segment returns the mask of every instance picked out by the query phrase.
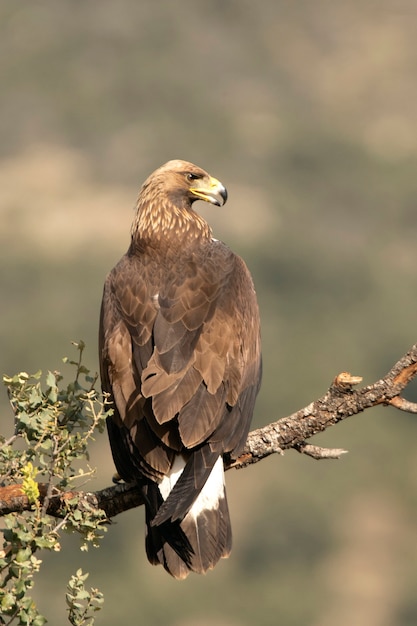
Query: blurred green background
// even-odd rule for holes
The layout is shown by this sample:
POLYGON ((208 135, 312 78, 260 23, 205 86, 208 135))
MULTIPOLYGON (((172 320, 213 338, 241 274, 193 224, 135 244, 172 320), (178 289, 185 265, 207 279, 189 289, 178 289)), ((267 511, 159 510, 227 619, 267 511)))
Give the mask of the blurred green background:
MULTIPOLYGON (((254 276, 261 308, 265 374, 254 420, 256 427, 295 411, 324 393, 334 376, 343 369, 364 377, 364 385, 380 377, 416 341, 417 111, 417 5, 411 0, 370 2, 207 0, 140 0, 45 0, 28 3, 5 0, 0 5, 0 372, 65 369, 60 357, 73 354, 70 342, 82 338, 87 342, 87 365, 97 370, 96 338, 102 286, 106 274, 127 248, 138 186, 153 169, 173 157, 194 161, 226 184, 230 200, 224 209, 199 206, 219 237, 245 258, 254 276)), ((234 532, 233 555, 205 577, 192 576, 180 584, 147 563, 144 550, 143 509, 121 515, 104 538, 101 548, 81 555, 76 536, 65 539, 62 552, 47 557, 45 571, 36 585, 35 599, 52 624, 65 624, 64 586, 78 565, 90 573, 89 583, 105 592, 105 604, 96 625, 141 624, 148 626, 306 626, 414 626, 417 622, 417 492, 416 419, 385 407, 348 420, 314 441, 351 450, 341 461, 316 462, 291 452, 227 476, 234 532)), ((99 467, 92 489, 109 485, 113 468, 105 436, 92 449, 92 463, 99 467)), ((1 390, 2 431, 10 432, 13 418, 1 390)), ((416 384, 407 395, 417 400, 416 384)))

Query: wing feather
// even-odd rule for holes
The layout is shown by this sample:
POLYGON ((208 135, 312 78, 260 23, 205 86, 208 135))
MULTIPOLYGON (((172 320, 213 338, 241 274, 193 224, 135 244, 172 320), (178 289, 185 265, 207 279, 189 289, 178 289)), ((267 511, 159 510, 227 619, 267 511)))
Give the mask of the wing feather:
POLYGON ((181 439, 187 448, 193 448, 202 443, 209 438, 218 425, 225 412, 225 397, 226 395, 224 387, 219 388, 215 394, 211 394, 203 382, 198 388, 192 399, 180 409, 178 417, 178 426, 181 439))
POLYGON ((201 383, 201 376, 194 368, 190 368, 186 373, 183 378, 179 379, 173 383, 171 387, 165 389, 161 392, 152 396, 152 408, 156 419, 160 424, 172 421, 182 409, 184 405, 191 401, 195 395, 196 391, 201 383))

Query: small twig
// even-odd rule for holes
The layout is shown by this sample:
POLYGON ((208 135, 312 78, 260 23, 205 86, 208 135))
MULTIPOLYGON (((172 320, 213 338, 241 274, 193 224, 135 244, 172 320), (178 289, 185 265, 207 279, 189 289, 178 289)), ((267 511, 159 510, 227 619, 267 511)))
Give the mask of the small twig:
POLYGON ((58 441, 55 435, 54 440, 54 446, 49 465, 49 471, 48 469, 49 479, 47 485, 46 494, 43 499, 42 508, 42 516, 46 515, 51 497, 53 492, 53 485, 54 467, 57 457, 59 450, 58 441))
POLYGON ((294 449, 301 453, 311 457, 316 460, 329 459, 338 459, 344 454, 348 453, 348 450, 340 448, 327 448, 314 445, 303 442, 303 443, 295 445, 294 449))
POLYGON ((401 396, 396 396, 389 401, 388 404, 402 411, 410 413, 417 414, 417 403, 412 402, 407 400, 401 396))
POLYGON ((4 446, 8 446, 12 445, 12 444, 18 437, 18 435, 14 434, 9 439, 4 442, 4 446))

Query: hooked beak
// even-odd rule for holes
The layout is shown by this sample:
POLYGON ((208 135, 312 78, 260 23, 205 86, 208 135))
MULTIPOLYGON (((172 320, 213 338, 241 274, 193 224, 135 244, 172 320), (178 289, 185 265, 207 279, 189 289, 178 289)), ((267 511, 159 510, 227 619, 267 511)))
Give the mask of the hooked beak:
POLYGON ((226 189, 222 183, 213 177, 206 178, 197 180, 194 187, 190 188, 190 192, 199 199, 209 202, 217 206, 223 206, 227 200, 228 195, 226 189))

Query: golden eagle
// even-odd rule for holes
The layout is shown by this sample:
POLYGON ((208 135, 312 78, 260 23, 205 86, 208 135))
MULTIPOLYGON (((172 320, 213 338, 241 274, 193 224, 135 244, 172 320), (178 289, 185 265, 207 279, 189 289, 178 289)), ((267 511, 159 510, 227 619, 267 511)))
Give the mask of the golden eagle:
POLYGON ((185 578, 190 571, 202 573, 214 567, 218 560, 229 555, 231 547, 231 529, 224 482, 223 455, 238 456, 246 441, 261 376, 260 327, 258 307, 252 280, 245 263, 223 243, 213 238, 209 225, 192 207, 197 199, 221 206, 227 201, 227 191, 221 183, 199 167, 181 160, 172 160, 156 170, 144 183, 139 193, 129 249, 110 273, 105 282, 100 321, 99 343, 102 389, 110 395, 114 411, 107 424, 112 453, 118 473, 125 482, 136 481, 143 494, 146 511, 146 551, 151 564, 161 564, 175 578, 185 578))

